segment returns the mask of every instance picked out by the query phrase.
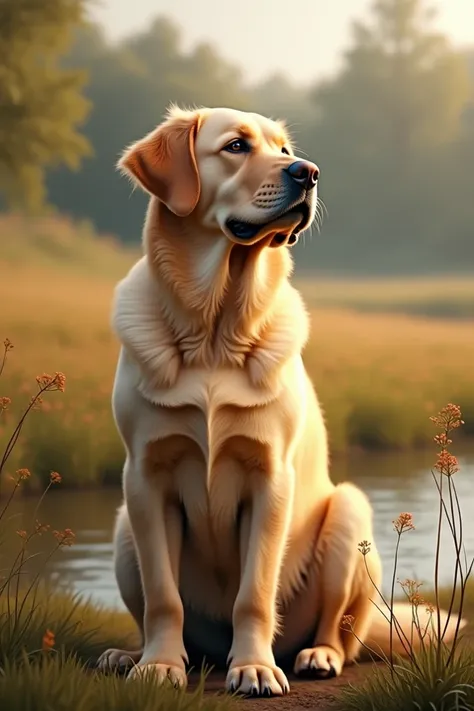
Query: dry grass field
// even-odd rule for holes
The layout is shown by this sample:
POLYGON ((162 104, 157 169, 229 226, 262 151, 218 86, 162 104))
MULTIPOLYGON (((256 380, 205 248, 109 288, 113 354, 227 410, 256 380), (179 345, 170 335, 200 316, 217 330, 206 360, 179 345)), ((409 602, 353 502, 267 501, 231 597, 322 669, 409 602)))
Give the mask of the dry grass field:
MULTIPOLYGON (((87 225, 75 225, 58 217, 32 222, 11 215, 0 220, 0 336, 14 343, 1 383, 0 395, 12 398, 11 412, 0 423, 0 445, 10 426, 36 388, 35 377, 38 373, 60 371, 67 375, 66 393, 52 395, 30 422, 10 464, 12 469, 23 462, 40 478, 49 476, 51 468, 66 473, 64 484, 72 486, 118 481, 123 453, 113 426, 109 402, 118 347, 108 325, 113 286, 139 254, 119 248, 112 240, 99 240, 87 225)), ((317 280, 300 282, 312 315, 312 335, 304 357, 326 412, 332 450, 339 453, 351 446, 370 448, 412 447, 425 443, 432 435, 428 415, 450 400, 461 403, 469 431, 474 432, 474 330, 472 320, 410 315, 410 304, 416 303, 421 314, 423 302, 428 313, 435 299, 459 304, 459 315, 474 296, 474 283, 438 280, 359 283, 317 280)))

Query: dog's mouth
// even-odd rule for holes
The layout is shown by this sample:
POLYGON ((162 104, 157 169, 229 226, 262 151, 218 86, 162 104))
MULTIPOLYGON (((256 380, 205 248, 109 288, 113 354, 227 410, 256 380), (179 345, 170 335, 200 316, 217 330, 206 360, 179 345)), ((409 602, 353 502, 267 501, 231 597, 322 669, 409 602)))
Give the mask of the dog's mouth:
POLYGON ((238 220, 231 218, 226 221, 226 227, 235 239, 241 243, 250 243, 254 244, 258 238, 266 236, 271 232, 274 234, 269 246, 295 245, 298 240, 299 234, 308 224, 310 216, 310 209, 306 201, 298 203, 277 217, 264 223, 255 223, 238 220))

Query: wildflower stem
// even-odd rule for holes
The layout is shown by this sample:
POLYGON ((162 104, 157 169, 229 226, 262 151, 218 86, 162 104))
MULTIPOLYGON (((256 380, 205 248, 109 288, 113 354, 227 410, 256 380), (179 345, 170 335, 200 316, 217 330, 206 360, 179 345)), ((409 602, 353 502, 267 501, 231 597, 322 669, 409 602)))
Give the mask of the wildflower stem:
MULTIPOLYGON (((35 586, 39 579, 41 572, 38 572, 34 577, 31 583, 24 594, 22 602, 20 606, 19 613, 19 617, 21 620, 21 615, 27 600, 34 586, 35 586)), ((50 552, 45 559, 43 565, 43 569, 45 567, 52 557, 57 551, 61 547, 61 543, 58 543, 50 552)))
POLYGON ((4 342, 4 350, 2 360, 0 367, 0 378, 3 373, 7 358, 7 354, 10 349, 11 345, 10 347, 9 341, 5 341, 7 342, 4 342))
MULTIPOLYGON (((458 641, 464 606, 464 602, 467 582, 471 574, 474 562, 474 557, 466 571, 466 576, 462 576, 462 569, 460 565, 461 574, 460 599, 452 645, 446 664, 449 665, 454 656, 458 641)), ((455 486, 453 486, 453 490, 459 517, 460 519, 462 518, 459 500, 455 486)))
MULTIPOLYGON (((23 608, 23 603, 21 606, 19 615, 18 612, 19 588, 20 584, 20 574, 18 573, 16 581, 15 606, 15 617, 14 630, 18 624, 21 616, 21 612, 23 608)), ((38 531, 33 531, 32 533, 24 543, 22 547, 18 572, 19 573, 23 567, 25 562, 24 558, 26 550, 26 544, 29 543, 38 531)), ((52 481, 50 481, 41 496, 35 508, 33 516, 33 520, 35 523, 37 514, 45 497, 52 485, 52 481)))
POLYGON ((20 419, 5 448, 0 465, 0 475, 17 442, 24 423, 28 415, 41 397, 42 394, 47 391, 60 390, 64 390, 65 375, 58 373, 52 378, 46 375, 47 379, 42 378, 38 378, 39 389, 35 396, 32 398, 28 406, 20 419))
MULTIPOLYGON (((18 623, 18 602, 19 594, 20 578, 19 574, 16 579, 15 599, 14 604, 14 630, 18 623)), ((20 559, 19 570, 23 569, 25 554, 25 542, 23 541, 21 550, 20 559)))
POLYGON ((21 432, 24 423, 28 415, 36 403, 42 392, 41 390, 32 400, 23 414, 8 442, 5 448, 0 465, 0 474, 2 473, 3 469, 15 446, 17 442, 21 432))
POLYGON ((448 489, 449 493, 452 528, 452 532, 456 555, 454 575, 452 590, 446 620, 441 638, 444 639, 451 617, 457 588, 458 574, 461 582, 461 587, 463 587, 464 582, 461 561, 461 552, 463 536, 462 523, 462 517, 458 506, 459 534, 457 529, 455 512, 454 507, 454 498, 455 486, 450 476, 448 479, 448 489))
POLYGON ((443 497, 442 498, 441 492, 440 485, 436 478, 436 476, 432 470, 431 472, 432 476, 438 491, 439 496, 440 494, 440 499, 442 502, 443 508, 450 530, 451 533, 454 537, 454 529, 448 513, 447 507, 443 497))
MULTIPOLYGON (((18 619, 17 610, 19 591, 20 574, 25 563, 25 558, 26 546, 34 536, 36 532, 34 532, 24 540, 22 540, 22 546, 20 551, 15 558, 15 559, 11 568, 11 572, 8 577, 6 594, 8 603, 10 599, 10 586, 16 576, 15 586, 14 611, 14 625, 13 629, 16 630, 18 619), (20 561, 18 566, 15 570, 18 561, 20 561)), ((10 608, 9 610, 9 615, 11 615, 10 608)))
POLYGON ((437 620, 437 654, 438 662, 439 664, 441 649, 441 618, 439 594, 439 574, 440 552, 442 526, 443 508, 443 476, 441 473, 439 487, 440 497, 437 532, 435 562, 434 580, 435 592, 436 610, 437 620))
POLYGON ((367 651, 372 661, 375 661, 374 657, 378 658, 378 659, 383 661, 384 663, 388 663, 388 659, 381 648, 379 653, 375 651, 364 642, 357 634, 352 628, 351 632, 357 641, 360 643, 361 647, 367 651))
MULTIPOLYGON (((367 574, 368 574, 369 580, 374 588, 387 609, 390 616, 386 616, 380 609, 376 604, 376 606, 384 616, 387 621, 390 622, 391 617, 393 610, 393 606, 392 609, 374 580, 367 565, 366 556, 364 556, 364 561, 367 574)), ((408 656, 412 656, 407 648, 406 649, 405 642, 409 647, 409 641, 404 633, 402 628, 395 615, 393 615, 393 621, 395 629, 402 645, 404 649, 408 656), (403 637, 405 641, 401 638, 403 637)))
POLYGON ((36 521, 36 518, 42 503, 44 499, 51 487, 53 482, 50 479, 47 486, 39 499, 34 511, 33 516, 33 521, 36 521))
MULTIPOLYGON (((11 569, 7 579, 6 579, 0 587, 0 595, 4 593, 5 590, 13 578, 17 575, 21 575, 21 568, 19 565, 15 570, 13 567, 16 564, 14 563, 11 569)), ((38 557, 41 553, 37 553, 30 555, 25 559, 24 564, 28 563, 32 559, 38 557)), ((20 554, 18 554, 15 560, 18 560, 20 554)))
MULTIPOLYGON (((18 479, 15 484, 15 485, 0 514, 0 522, 8 509, 11 503, 20 484, 20 480, 18 479)), ((1 473, 1 468, 0 470, 0 475, 1 473)))
POLYGON ((392 579, 391 587, 390 606, 390 641, 389 645, 390 659, 390 664, 393 668, 393 623, 394 615, 393 611, 394 605, 394 593, 395 589, 396 575, 398 564, 398 560, 399 550, 401 539, 401 532, 397 532, 397 540, 394 558, 393 572, 392 579))

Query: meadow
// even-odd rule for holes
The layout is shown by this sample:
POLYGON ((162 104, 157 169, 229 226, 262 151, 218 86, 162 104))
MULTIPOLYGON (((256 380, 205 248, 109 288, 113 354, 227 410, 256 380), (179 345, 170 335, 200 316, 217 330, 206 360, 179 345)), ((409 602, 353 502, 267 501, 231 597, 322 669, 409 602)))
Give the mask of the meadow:
POLYGON ((301 278, 300 285, 310 306, 347 308, 369 313, 394 313, 434 318, 444 318, 465 319, 474 317, 474 284, 471 276, 433 276, 376 278, 372 276, 363 278, 332 279, 320 274, 316 279, 301 278))
MULTIPOLYGON (((41 577, 41 570, 35 573, 29 568, 30 561, 39 554, 32 553, 32 541, 42 537, 42 566, 61 549, 75 545, 75 533, 69 528, 54 530, 43 518, 41 505, 51 489, 62 485, 62 477, 52 471, 43 491, 38 496, 33 518, 25 523, 25 529, 16 530, 16 555, 11 566, 3 566, 0 581, 0 707, 17 710, 66 711, 72 707, 77 711, 180 711, 231 711, 241 706, 234 696, 206 692, 208 670, 194 670, 187 693, 170 685, 160 686, 153 674, 128 683, 121 674, 98 672, 96 662, 102 650, 107 647, 134 648, 136 631, 129 615, 101 608, 47 586, 41 577)), ((391 634, 398 636, 407 655, 402 659, 394 655, 391 642, 389 653, 381 655, 367 647, 375 664, 344 671, 344 684, 328 706, 323 682, 303 682, 303 686, 294 686, 290 702, 295 711, 306 708, 308 699, 323 709, 389 711, 471 711, 474 701, 474 656, 472 652, 472 635, 459 635, 461 616, 472 622, 474 614, 474 590, 470 576, 474 561, 463 560, 463 514, 456 491, 458 460, 449 450, 452 431, 462 426, 462 414, 457 405, 449 405, 431 419, 438 432, 434 440, 439 450, 434 470, 435 483, 440 497, 436 558, 439 554, 441 525, 444 518, 451 531, 456 563, 452 585, 439 590, 438 565, 435 566, 434 588, 425 599, 419 594, 420 583, 412 580, 400 581, 401 591, 395 592, 398 555, 403 538, 414 529, 412 514, 403 512, 392 522, 396 533, 391 593, 384 596, 378 607, 390 625, 391 634), (406 598, 411 606, 412 622, 410 632, 402 633, 392 604, 400 596, 406 598), (444 607, 454 624, 455 634, 450 646, 445 646, 442 625, 431 601, 444 607), (417 612, 424 607, 429 615, 427 623, 421 623, 417 612)), ((29 469, 19 469, 13 477, 14 488, 0 508, 0 556, 3 561, 4 531, 17 525, 17 517, 11 515, 11 504, 32 477, 29 469)), ((38 391, 31 401, 32 408, 41 398, 64 392, 64 375, 38 377, 38 391)), ((0 475, 15 446, 14 442, 0 453, 0 475)), ((371 543, 363 540, 357 546, 364 559, 370 555, 371 543)), ((351 630, 355 618, 350 615, 343 615, 341 627, 351 630)), ((245 701, 248 709, 273 708, 273 700, 267 705, 245 701)), ((7 356, 12 350, 8 341, 4 348, 7 356)), ((222 687, 222 676, 212 681, 222 687)))
MULTIPOLYGON (((44 372, 63 371, 67 378, 66 392, 45 402, 40 413, 34 412, 10 461, 10 470, 27 465, 35 475, 28 484, 32 488, 43 485, 52 469, 64 473, 64 487, 119 483, 123 454, 111 417, 110 398, 118 347, 109 325, 113 287, 139 255, 139 250, 126 251, 109 238, 98 238, 88 224, 78 224, 53 216, 33 221, 17 216, 0 217, 0 336, 14 343, 4 375, 0 395, 12 398, 12 404, 0 422, 0 446, 36 388, 35 377, 44 372)), ((468 364, 474 362, 474 330, 468 318, 474 298, 474 283, 449 278, 384 282, 341 281, 324 277, 295 279, 305 295, 311 313, 312 333, 304 358, 326 413, 332 453, 343 454, 351 448, 392 449, 422 446, 432 438, 428 415, 447 402, 459 402, 465 415, 467 436, 474 432, 474 377, 468 364)))
POLYGON ((106 647, 115 646, 122 648, 135 645, 136 632, 129 616, 101 609, 68 595, 52 594, 41 586, 37 586, 27 598, 22 592, 10 598, 10 612, 5 595, 0 594, 0 708, 10 711, 52 711, 137 711, 231 711, 237 707, 233 697, 204 693, 206 670, 194 672, 189 691, 174 689, 171 684, 160 688, 152 677, 130 683, 115 674, 106 675, 95 671, 95 662, 106 647), (13 612, 15 601, 27 599, 17 623, 13 612))

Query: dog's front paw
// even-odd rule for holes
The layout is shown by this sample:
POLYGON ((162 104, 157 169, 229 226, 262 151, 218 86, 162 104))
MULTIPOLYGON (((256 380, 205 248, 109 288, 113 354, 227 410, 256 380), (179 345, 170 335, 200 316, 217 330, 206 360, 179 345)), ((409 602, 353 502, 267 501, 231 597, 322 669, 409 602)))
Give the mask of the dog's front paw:
POLYGON ((232 693, 235 692, 246 695, 253 696, 280 696, 288 693, 290 688, 287 678, 281 669, 275 666, 257 665, 253 665, 231 666, 228 672, 226 682, 226 690, 232 693))
POLYGON ((187 676, 184 666, 161 663, 140 663, 131 668, 126 680, 147 679, 153 678, 159 684, 171 683, 175 688, 186 688, 187 684, 187 676))
POLYGON ((296 675, 317 679, 326 679, 337 676, 341 674, 344 662, 343 656, 337 651, 331 647, 323 645, 318 645, 317 647, 302 650, 297 656, 294 667, 294 671, 296 675))
POLYGON ((131 666, 135 664, 139 661, 143 654, 142 650, 128 651, 117 649, 108 649, 100 656, 97 662, 97 666, 99 670, 104 672, 115 671, 124 671, 131 666))

